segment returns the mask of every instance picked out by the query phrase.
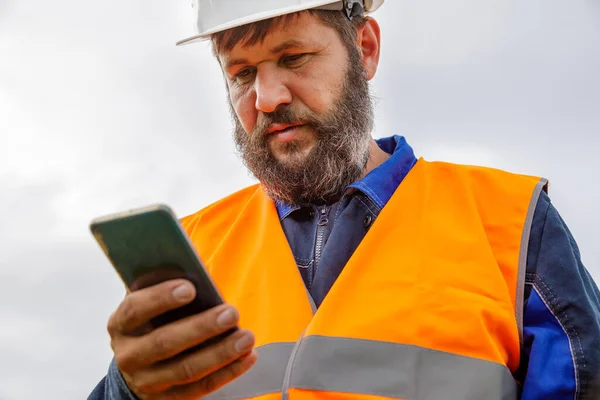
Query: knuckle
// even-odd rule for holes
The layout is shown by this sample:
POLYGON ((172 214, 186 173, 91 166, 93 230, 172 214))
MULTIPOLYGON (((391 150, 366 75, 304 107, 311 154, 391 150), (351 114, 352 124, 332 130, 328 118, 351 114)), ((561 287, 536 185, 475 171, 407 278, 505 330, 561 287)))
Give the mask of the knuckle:
POLYGON ((134 362, 135 358, 132 352, 124 351, 118 351, 120 352, 115 352, 115 361, 117 365, 121 371, 125 372, 130 370, 134 362))
POLYGON ((206 393, 211 393, 215 391, 225 384, 233 380, 239 376, 244 372, 244 368, 242 363, 238 362, 234 362, 216 372, 205 377, 202 381, 202 390, 206 393))
POLYGON ((143 385, 140 385, 137 379, 132 379, 129 383, 128 381, 128 386, 133 393, 139 398, 146 400, 149 400, 153 397, 148 397, 148 395, 152 393, 146 389, 148 388, 143 387, 143 385))
POLYGON ((196 374, 196 369, 189 359, 183 359, 179 364, 177 375, 177 379, 181 382, 188 382, 192 381, 196 374))
POLYGON ((138 319, 138 311, 136 308, 131 296, 127 296, 123 301, 119 307, 119 311, 116 316, 115 320, 116 327, 119 331, 123 332, 126 326, 130 325, 135 324, 138 319))
POLYGON ((120 325, 119 324, 119 309, 113 311, 110 316, 107 323, 106 328, 108 333, 111 338, 119 336, 119 334, 123 333, 123 332, 120 325))
POLYGON ((203 313, 196 316, 195 315, 194 328, 199 335, 204 336, 209 336, 213 334, 216 330, 215 324, 211 323, 211 318, 205 314, 207 313, 203 313))
POLYGON ((227 342, 229 342, 230 341, 226 341, 218 344, 215 350, 217 361, 218 363, 222 363, 227 361, 233 357, 234 353, 233 348, 232 350, 233 344, 227 342))
POLYGON ((106 328, 108 333, 112 337, 114 333, 115 333, 117 329, 116 330, 115 312, 112 312, 107 322, 106 328))
POLYGON ((111 336, 110 342, 110 346, 113 352, 114 353, 116 354, 117 353, 120 346, 119 345, 120 342, 115 338, 112 338, 111 336))
POLYGON ((206 393, 211 393, 215 391, 220 387, 220 382, 219 375, 220 374, 216 373, 215 374, 211 374, 206 377, 202 380, 202 390, 206 393))
POLYGON ((145 389, 143 388, 143 384, 140 383, 140 377, 137 375, 130 375, 127 380, 127 384, 129 388, 137 394, 145 394, 147 393, 145 389))
POLYGON ((154 331, 152 342, 152 347, 153 351, 157 356, 161 357, 170 352, 173 346, 172 341, 168 334, 167 334, 161 330, 154 331))
POLYGON ((156 392, 154 384, 147 379, 140 377, 136 376, 131 380, 131 384, 132 388, 136 393, 146 395, 153 394, 156 392))
POLYGON ((166 388, 164 384, 157 380, 156 376, 147 370, 143 371, 140 371, 133 375, 127 375, 126 381, 130 389, 139 397, 143 400, 157 399, 157 395, 165 392, 166 388))

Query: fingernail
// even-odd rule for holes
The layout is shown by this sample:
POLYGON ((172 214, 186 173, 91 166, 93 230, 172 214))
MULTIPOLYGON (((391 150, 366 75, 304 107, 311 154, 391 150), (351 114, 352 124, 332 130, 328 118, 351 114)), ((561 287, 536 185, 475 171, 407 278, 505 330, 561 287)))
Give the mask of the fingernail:
POLYGON ((243 353, 249 351, 252 347, 254 343, 254 339, 253 335, 249 333, 245 333, 241 338, 237 340, 234 346, 236 351, 239 353, 243 353))
POLYGON ((193 289, 191 285, 187 283, 185 283, 175 288, 172 292, 172 294, 175 299, 176 300, 180 302, 185 302, 191 300, 193 297, 194 293, 193 289))
POLYGON ((219 314, 217 318, 217 324, 222 328, 226 328, 232 326, 236 323, 237 319, 237 314, 234 309, 229 308, 219 314))

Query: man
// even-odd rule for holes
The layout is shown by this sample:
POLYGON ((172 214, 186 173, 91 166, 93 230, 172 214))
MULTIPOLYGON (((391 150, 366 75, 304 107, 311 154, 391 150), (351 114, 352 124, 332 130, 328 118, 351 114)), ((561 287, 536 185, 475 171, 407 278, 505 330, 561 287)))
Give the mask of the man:
POLYGON ((387 399, 585 399, 597 397, 600 374, 600 293, 579 258, 576 243, 548 197, 544 179, 489 169, 417 160, 404 138, 395 136, 374 141, 371 137, 373 111, 367 82, 376 74, 380 52, 380 29, 375 20, 365 14, 380 6, 383 1, 201 1, 198 5, 199 35, 188 41, 209 38, 225 76, 235 128, 235 141, 244 162, 261 184, 241 190, 182 220, 183 224, 228 304, 142 334, 138 328, 156 315, 190 302, 196 293, 186 281, 170 281, 129 294, 108 321, 114 358, 108 373, 91 394, 90 399, 387 399), (191 353, 180 353, 238 324, 243 328, 217 344, 191 353))

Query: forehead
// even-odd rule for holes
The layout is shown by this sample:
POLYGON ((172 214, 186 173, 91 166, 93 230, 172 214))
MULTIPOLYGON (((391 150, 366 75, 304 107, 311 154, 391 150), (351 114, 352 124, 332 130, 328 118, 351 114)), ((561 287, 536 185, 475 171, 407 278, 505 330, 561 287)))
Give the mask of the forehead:
POLYGON ((221 36, 213 40, 213 44, 218 47, 214 50, 222 61, 244 54, 250 54, 266 50, 280 50, 286 44, 292 44, 298 47, 323 45, 329 42, 336 33, 332 27, 327 25, 317 16, 308 12, 302 12, 269 20, 247 25, 224 32, 221 36))

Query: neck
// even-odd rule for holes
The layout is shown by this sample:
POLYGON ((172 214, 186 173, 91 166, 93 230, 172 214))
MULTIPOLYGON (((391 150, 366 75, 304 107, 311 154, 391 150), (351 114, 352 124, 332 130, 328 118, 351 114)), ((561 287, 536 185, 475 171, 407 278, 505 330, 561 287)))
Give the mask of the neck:
POLYGON ((376 140, 371 139, 369 146, 369 157, 366 165, 360 178, 361 179, 363 178, 374 169, 378 167, 390 157, 390 154, 387 153, 380 148, 375 141, 376 140))

